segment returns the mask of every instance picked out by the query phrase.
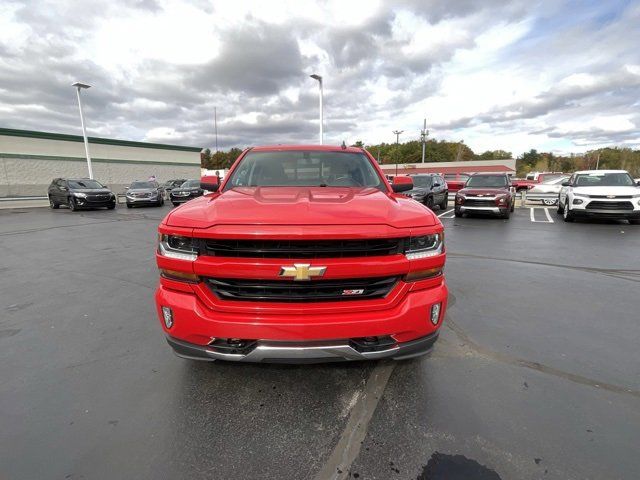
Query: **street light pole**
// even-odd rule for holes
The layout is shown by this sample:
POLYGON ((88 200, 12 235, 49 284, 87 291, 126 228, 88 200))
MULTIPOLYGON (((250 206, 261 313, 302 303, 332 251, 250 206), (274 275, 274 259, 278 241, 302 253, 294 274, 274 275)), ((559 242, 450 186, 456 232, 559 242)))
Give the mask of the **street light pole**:
POLYGON ((313 74, 309 76, 318 81, 319 85, 319 139, 321 146, 323 143, 323 77, 317 74, 313 74))
POLYGON ((91 85, 85 84, 79 82, 75 82, 72 86, 76 87, 77 91, 77 95, 80 117, 83 136, 88 170, 90 179, 94 179, 93 174, 90 154, 88 141, 86 132, 85 123, 81 100, 80 89, 86 89, 91 88, 91 85))
POLYGON ((215 152, 218 153, 218 139, 217 120, 217 107, 214 107, 214 120, 215 140, 215 152))
POLYGON ((427 129, 426 128, 426 117, 424 120, 424 125, 422 130, 421 131, 422 151, 422 156, 421 163, 425 162, 426 140, 426 136, 427 137, 429 133, 427 129))
POLYGON ((401 130, 394 130, 393 132, 396 136, 396 177, 398 174, 398 157, 399 139, 399 135, 405 131, 401 130))

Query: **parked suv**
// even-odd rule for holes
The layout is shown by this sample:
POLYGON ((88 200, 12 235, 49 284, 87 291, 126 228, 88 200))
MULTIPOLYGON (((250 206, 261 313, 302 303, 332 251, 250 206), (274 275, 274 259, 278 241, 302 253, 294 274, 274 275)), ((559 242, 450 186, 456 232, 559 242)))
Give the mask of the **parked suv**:
POLYGON ((640 224, 640 191, 639 184, 635 182, 628 172, 621 170, 592 170, 575 172, 561 188, 558 199, 558 213, 563 215, 565 222, 571 222, 578 217, 587 218, 592 217, 626 219, 633 224, 640 224))
POLYGON ((127 188, 126 195, 126 204, 128 208, 140 205, 149 205, 160 206, 164 205, 164 190, 156 181, 135 181, 127 188))
POLYGON ((515 201, 515 194, 509 175, 498 173, 481 173, 471 175, 467 181, 463 189, 458 191, 455 198, 455 216, 460 217, 467 213, 488 213, 501 216, 506 219, 510 218, 510 213, 514 211, 515 201))
POLYGON ((219 188, 214 177, 202 178, 202 188, 214 192, 188 202, 169 213, 160 224, 156 260, 162 276, 156 294, 157 315, 170 345, 178 355, 191 359, 254 362, 313 362, 411 357, 428 352, 436 340, 446 312, 447 290, 443 273, 445 258, 443 227, 436 215, 398 192, 412 188, 411 177, 398 177, 391 188, 373 157, 362 148, 319 146, 254 147, 242 153, 219 188))
POLYGON ((48 196, 51 209, 58 209, 60 205, 67 205, 71 211, 87 208, 92 208, 105 207, 109 209, 114 209, 116 205, 116 198, 112 191, 102 184, 95 180, 86 178, 75 179, 55 178, 48 187, 48 196))
POLYGON ((447 184, 441 175, 434 173, 428 173, 426 174, 419 174, 411 175, 414 184, 414 188, 406 192, 406 195, 427 206, 428 208, 433 209, 434 205, 438 205, 442 211, 446 209, 448 204, 448 191, 447 184))
POLYGON ((172 189, 169 195, 170 199, 174 206, 176 206, 180 204, 188 201, 192 199, 203 195, 204 191, 201 187, 199 180, 186 180, 180 187, 176 187, 172 189))
POLYGON ((172 190, 177 187, 181 186, 188 179, 173 179, 165 182, 163 186, 164 190, 167 194, 167 198, 169 199, 169 195, 172 190))

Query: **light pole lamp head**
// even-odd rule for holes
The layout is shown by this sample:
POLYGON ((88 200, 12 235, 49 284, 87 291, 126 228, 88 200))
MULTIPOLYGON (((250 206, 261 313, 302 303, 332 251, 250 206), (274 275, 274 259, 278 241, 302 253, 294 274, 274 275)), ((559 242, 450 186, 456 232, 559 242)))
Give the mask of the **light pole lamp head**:
POLYGON ((310 77, 320 82, 322 82, 322 76, 321 76, 317 74, 314 74, 310 75, 310 77))
POLYGON ((91 88, 91 85, 85 84, 80 82, 76 82, 71 85, 79 89, 86 89, 91 88))

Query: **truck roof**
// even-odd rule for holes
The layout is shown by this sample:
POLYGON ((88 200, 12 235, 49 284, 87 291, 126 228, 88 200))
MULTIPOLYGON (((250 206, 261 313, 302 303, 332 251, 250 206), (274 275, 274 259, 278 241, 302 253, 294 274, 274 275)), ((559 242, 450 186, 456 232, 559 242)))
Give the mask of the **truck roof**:
POLYGON ((577 171, 574 173, 579 174, 586 174, 599 173, 603 174, 612 173, 629 173, 625 170, 585 170, 581 171, 577 171))
POLYGON ((331 145, 302 145, 286 144, 284 145, 273 145, 257 146, 250 149, 253 151, 290 151, 301 150, 324 151, 339 152, 362 153, 363 149, 359 147, 346 147, 331 145))

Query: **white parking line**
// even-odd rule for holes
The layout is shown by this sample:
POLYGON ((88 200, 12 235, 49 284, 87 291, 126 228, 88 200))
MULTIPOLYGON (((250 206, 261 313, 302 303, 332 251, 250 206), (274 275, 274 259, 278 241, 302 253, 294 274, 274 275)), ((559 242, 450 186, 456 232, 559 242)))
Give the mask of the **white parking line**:
POLYGON ((450 209, 452 210, 449 210, 437 215, 438 217, 447 218, 454 218, 454 215, 446 217, 445 216, 445 215, 450 214, 455 211, 453 210, 455 209, 450 209))
POLYGON ((547 220, 536 220, 535 217, 535 213, 534 211, 538 208, 536 207, 531 207, 530 210, 530 218, 531 222, 536 223, 554 223, 553 219, 552 218, 549 213, 548 208, 541 208, 545 213, 547 220))

